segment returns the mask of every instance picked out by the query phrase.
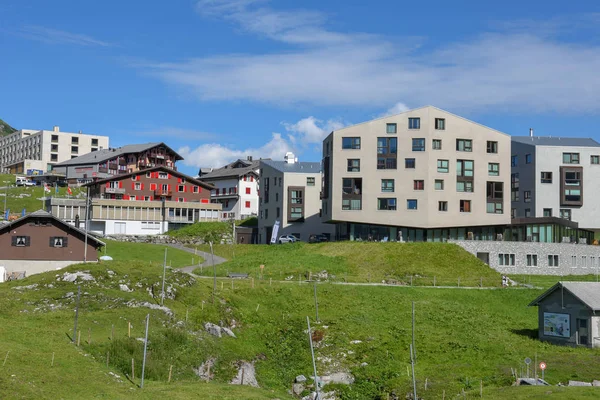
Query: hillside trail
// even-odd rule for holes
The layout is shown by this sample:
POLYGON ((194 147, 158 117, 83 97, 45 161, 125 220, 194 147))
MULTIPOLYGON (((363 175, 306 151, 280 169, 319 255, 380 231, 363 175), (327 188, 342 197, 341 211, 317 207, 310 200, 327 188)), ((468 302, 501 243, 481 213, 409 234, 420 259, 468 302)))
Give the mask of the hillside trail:
MULTIPOLYGON (((191 254, 197 255, 202 257, 205 261, 201 264, 179 268, 178 270, 182 272, 188 273, 192 273, 194 269, 201 267, 207 267, 213 265, 211 257, 211 254, 203 251, 192 249, 184 246, 180 244, 166 244, 170 247, 185 251, 191 254)), ((224 258, 216 255, 214 257, 214 265, 222 264, 228 260, 224 258)))

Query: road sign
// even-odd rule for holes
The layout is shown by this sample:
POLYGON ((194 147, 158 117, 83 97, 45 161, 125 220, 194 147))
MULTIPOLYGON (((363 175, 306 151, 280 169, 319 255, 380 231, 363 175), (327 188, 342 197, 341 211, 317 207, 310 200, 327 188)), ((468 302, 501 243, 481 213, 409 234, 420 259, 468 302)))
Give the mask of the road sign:
POLYGON ((546 364, 545 362, 541 362, 539 365, 540 369, 545 370, 546 368, 546 364))
POLYGON ((532 360, 530 360, 532 359, 528 357, 526 358, 525 358, 524 362, 528 365, 530 364, 532 360))

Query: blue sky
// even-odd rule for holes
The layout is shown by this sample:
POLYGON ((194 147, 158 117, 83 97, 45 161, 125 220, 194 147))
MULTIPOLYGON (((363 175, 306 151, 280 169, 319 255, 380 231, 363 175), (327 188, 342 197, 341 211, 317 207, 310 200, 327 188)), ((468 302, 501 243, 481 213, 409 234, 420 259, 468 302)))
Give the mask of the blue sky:
POLYGON ((338 0, 320 1, 216 0, 136 1, 1 0, 0 5, 0 85, 0 116, 16 128, 48 129, 57 124, 64 131, 109 135, 113 146, 162 140, 186 157, 181 169, 194 174, 199 166, 216 166, 246 155, 281 159, 286 150, 294 150, 302 161, 319 161, 319 143, 330 130, 410 108, 431 104, 513 135, 526 135, 532 126, 538 135, 600 137, 598 132, 600 101, 600 6, 596 0, 566 3, 559 1, 449 1, 418 2, 338 0))

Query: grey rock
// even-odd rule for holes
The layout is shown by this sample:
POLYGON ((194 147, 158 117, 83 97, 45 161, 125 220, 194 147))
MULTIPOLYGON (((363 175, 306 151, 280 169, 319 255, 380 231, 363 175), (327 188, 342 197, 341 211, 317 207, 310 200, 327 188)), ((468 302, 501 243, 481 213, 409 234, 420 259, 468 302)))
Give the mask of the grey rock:
POLYGON ((215 324, 208 322, 204 325, 206 331, 210 334, 217 337, 222 337, 222 331, 221 327, 215 324))
POLYGON ((126 284, 120 284, 119 287, 120 290, 126 292, 132 292, 133 290, 134 289, 130 289, 126 284))
POLYGON ((193 368, 194 373, 200 378, 209 382, 212 376, 211 371, 212 370, 215 363, 215 358, 209 358, 206 362, 202 363, 198 368, 193 368))
POLYGON ((307 381, 307 378, 303 375, 299 375, 295 378, 295 382, 298 383, 303 383, 307 381))
POLYGON ((595 380, 592 382, 592 386, 596 386, 594 387, 600 386, 600 382, 599 380, 595 380))
POLYGON ((226 327, 220 327, 222 331, 226 334, 231 337, 236 338, 236 336, 232 330, 226 327))
POLYGON ((568 386, 592 386, 592 383, 588 382, 577 381, 569 380, 568 386))
POLYGON ((245 361, 241 361, 238 365, 238 371, 236 376, 232 379, 231 384, 240 385, 248 385, 254 387, 259 387, 257 380, 256 381, 255 369, 253 364, 245 361))
POLYGON ((292 387, 292 391, 293 395, 299 396, 304 390, 305 388, 303 384, 299 383, 294 383, 292 387))

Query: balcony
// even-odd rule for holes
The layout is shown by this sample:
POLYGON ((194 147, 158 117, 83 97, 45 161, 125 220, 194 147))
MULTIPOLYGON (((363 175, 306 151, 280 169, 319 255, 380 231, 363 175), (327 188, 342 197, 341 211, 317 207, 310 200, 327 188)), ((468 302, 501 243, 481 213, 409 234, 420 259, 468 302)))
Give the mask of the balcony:
POLYGON ((103 173, 108 173, 108 168, 99 167, 98 170, 98 172, 103 173))
POLYGON ((168 197, 172 196, 172 191, 170 190, 166 190, 158 189, 154 191, 154 196, 157 197, 168 197))
POLYGON ((111 162, 112 163, 108 163, 108 169, 115 170, 119 169, 118 168, 118 167, 117 163, 111 162))
POLYGON ((115 188, 107 187, 109 188, 105 188, 105 193, 114 194, 123 194, 125 193, 125 189, 123 188, 115 188))

